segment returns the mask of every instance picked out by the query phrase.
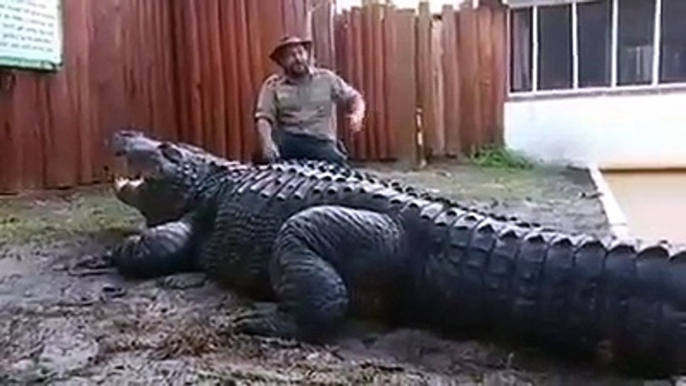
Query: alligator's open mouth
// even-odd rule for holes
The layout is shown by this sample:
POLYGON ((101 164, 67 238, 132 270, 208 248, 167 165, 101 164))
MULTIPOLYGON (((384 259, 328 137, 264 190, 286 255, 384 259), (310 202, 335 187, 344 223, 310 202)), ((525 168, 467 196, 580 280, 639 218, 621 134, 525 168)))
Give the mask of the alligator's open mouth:
POLYGON ((161 142, 145 136, 142 132, 130 130, 122 130, 115 133, 112 137, 110 145, 114 156, 125 160, 125 174, 114 176, 114 188, 117 193, 126 191, 132 193, 136 191, 148 181, 161 177, 161 162, 164 162, 164 157, 161 152, 160 148, 161 142))
POLYGON ((140 162, 136 158, 132 158, 129 154, 123 154, 118 157, 124 157, 125 161, 124 173, 115 174, 113 180, 113 186, 116 193, 124 192, 133 193, 137 191, 147 183, 152 180, 159 177, 156 166, 140 162))

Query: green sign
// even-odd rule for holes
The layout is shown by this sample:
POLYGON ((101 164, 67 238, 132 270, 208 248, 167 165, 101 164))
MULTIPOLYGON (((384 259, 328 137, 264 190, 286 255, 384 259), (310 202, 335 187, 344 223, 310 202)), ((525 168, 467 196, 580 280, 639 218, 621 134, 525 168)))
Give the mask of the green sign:
POLYGON ((45 70, 56 70, 62 65, 63 57, 63 38, 60 0, 0 0, 0 67, 6 67, 45 70))

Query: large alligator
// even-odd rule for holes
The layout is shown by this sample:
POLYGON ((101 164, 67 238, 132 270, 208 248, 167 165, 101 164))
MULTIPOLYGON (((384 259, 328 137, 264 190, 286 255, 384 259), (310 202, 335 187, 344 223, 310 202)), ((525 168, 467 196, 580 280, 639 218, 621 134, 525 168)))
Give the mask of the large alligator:
POLYGON ((640 248, 617 241, 610 246, 590 236, 574 235, 475 211, 446 199, 421 194, 399 185, 383 182, 349 169, 312 162, 253 165, 224 160, 185 144, 155 140, 140 132, 122 130, 112 136, 114 154, 124 157, 140 179, 118 181, 117 190, 124 201, 140 209, 164 191, 164 204, 148 222, 148 229, 121 242, 110 257, 123 275, 147 278, 200 270, 226 287, 266 302, 235 318, 235 331, 320 342, 333 333, 348 316, 379 319, 394 325, 417 326, 452 335, 478 333, 536 343, 562 354, 603 355, 621 369, 653 375, 679 373, 686 367, 686 252, 671 253, 662 244, 640 248))

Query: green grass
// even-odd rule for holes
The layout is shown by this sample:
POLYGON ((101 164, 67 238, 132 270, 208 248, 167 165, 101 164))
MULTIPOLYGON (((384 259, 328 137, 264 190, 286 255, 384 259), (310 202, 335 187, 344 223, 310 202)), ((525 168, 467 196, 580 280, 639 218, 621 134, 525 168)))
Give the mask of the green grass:
POLYGON ((495 146, 489 145, 475 150, 469 158, 469 162, 474 165, 487 168, 512 169, 533 169, 537 164, 525 156, 519 153, 501 146, 495 146))
POLYGON ((73 236, 106 233, 126 233, 135 228, 140 219, 133 210, 120 203, 109 194, 105 193, 81 192, 76 192, 60 198, 51 197, 47 199, 36 197, 11 197, 0 199, 0 244, 18 244, 36 241, 49 242, 73 236))

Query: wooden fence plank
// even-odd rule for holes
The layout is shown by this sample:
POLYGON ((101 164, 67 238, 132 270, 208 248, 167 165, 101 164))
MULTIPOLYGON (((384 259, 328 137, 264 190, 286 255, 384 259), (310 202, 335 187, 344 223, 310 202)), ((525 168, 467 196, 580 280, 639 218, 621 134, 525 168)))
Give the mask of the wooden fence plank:
POLYGON ((481 119, 481 100, 479 82, 479 56, 477 18, 476 12, 472 9, 470 4, 465 3, 457 15, 459 19, 459 46, 458 59, 461 67, 460 80, 460 97, 462 128, 460 135, 461 144, 460 149, 464 154, 468 154, 474 144, 478 143, 478 138, 483 126, 481 119))
POLYGON ((494 12, 491 27, 493 31, 493 42, 494 50, 491 64, 493 75, 492 93, 493 92, 494 125, 489 142, 497 146, 504 146, 504 106, 507 94, 507 62, 507 20, 506 16, 507 12, 507 8, 501 5, 493 8, 494 12))
POLYGON ((331 68, 336 68, 335 55, 335 49, 337 45, 333 35, 334 33, 335 10, 334 3, 329 0, 312 1, 312 6, 315 7, 311 12, 312 30, 312 37, 314 41, 314 50, 317 64, 324 67, 331 68))
POLYGON ((201 60, 201 52, 199 51, 200 43, 200 24, 197 13, 197 3, 190 3, 186 14, 188 24, 187 25, 190 40, 185 53, 191 61, 190 64, 190 79, 191 85, 190 89, 191 97, 191 120, 189 128, 191 131, 190 141, 196 145, 204 145, 202 110, 202 106, 203 102, 201 89, 202 85, 201 60))
POLYGON ((396 159, 398 153, 396 133, 397 129, 394 117, 395 111, 393 110, 394 106, 390 98, 394 89, 396 83, 395 74, 396 37, 395 16, 395 11, 392 7, 387 7, 384 12, 383 25, 383 49, 382 54, 384 59, 383 64, 384 93, 385 135, 387 143, 388 159, 396 159))
POLYGON ((208 128, 213 145, 208 147, 217 154, 223 157, 227 157, 227 132, 226 115, 224 97, 224 76, 221 41, 223 37, 221 33, 219 18, 220 0, 212 0, 207 2, 208 6, 207 14, 208 25, 210 36, 208 47, 209 49, 211 61, 210 71, 207 75, 207 88, 212 90, 211 97, 211 124, 208 128))
POLYGON ((427 157, 427 151, 430 155, 435 152, 434 145, 435 147, 437 134, 436 119, 434 107, 433 76, 433 70, 432 66, 433 60, 431 40, 431 16, 428 2, 421 2, 419 6, 419 12, 417 24, 417 53, 416 57, 417 63, 417 103, 419 111, 420 123, 419 129, 422 142, 421 147, 421 153, 422 157, 427 157))
POLYGON ((267 15, 261 14, 257 2, 248 2, 248 7, 247 12, 248 16, 249 36, 253 39, 254 43, 249 45, 252 61, 251 86, 250 93, 244 97, 248 98, 245 109, 247 124, 242 128, 235 128, 238 130, 247 130, 249 134, 249 147, 245 149, 245 159, 250 159, 255 158, 255 155, 261 151, 261 146, 259 138, 257 134, 253 118, 254 107, 259 93, 260 88, 267 74, 268 68, 267 64, 269 48, 273 43, 269 43, 269 47, 263 47, 261 43, 264 40, 260 37, 262 32, 261 27, 264 24, 271 24, 275 17, 273 16, 266 18, 267 15))
POLYGON ((376 145, 377 159, 382 160, 389 158, 388 139, 388 131, 386 119, 386 95, 384 92, 384 57, 383 53, 384 49, 384 24, 385 10, 386 6, 377 3, 372 5, 371 8, 373 49, 372 58, 373 80, 372 86, 374 98, 373 112, 375 125, 374 136, 374 141, 376 145))
POLYGON ((161 69, 164 75, 161 81, 160 90, 161 94, 158 102, 163 106, 162 112, 163 118, 163 122, 168 138, 179 138, 180 132, 180 122, 177 118, 176 112, 179 107, 180 92, 176 92, 175 75, 175 65, 177 61, 173 60, 177 52, 174 45, 174 31, 175 27, 174 23, 175 19, 172 13, 174 7, 170 7, 169 2, 160 2, 161 15, 160 13, 161 22, 157 33, 158 39, 158 43, 161 47, 160 52, 161 69))
POLYGON ((13 96, 14 122, 14 134, 20 150, 17 155, 19 173, 27 179, 19 185, 21 189, 34 189, 44 185, 43 173, 44 159, 44 150, 42 144, 42 132, 43 128, 40 121, 40 116, 44 113, 38 93, 37 79, 33 74, 17 73, 13 96))
MULTIPOLYGON (((177 138, 190 143, 192 137, 189 132, 189 128, 191 125, 191 84, 188 79, 190 72, 190 62, 188 58, 187 50, 189 50, 188 37, 190 28, 187 24, 187 12, 188 2, 180 2, 176 7, 172 7, 171 11, 172 15, 172 26, 175 28, 170 28, 173 41, 174 56, 179 58, 174 63, 173 71, 174 79, 175 105, 177 123, 178 127, 177 132, 177 138)), ((222 10, 221 15, 223 16, 226 11, 222 10)))
POLYGON ((415 33, 416 21, 414 10, 402 10, 395 11, 394 22, 396 40, 394 47, 395 51, 394 56, 394 86, 392 90, 393 97, 389 101, 394 112, 392 121, 396 131, 396 142, 398 146, 398 161, 411 165, 415 165, 419 162, 416 145, 416 108, 417 104, 416 79, 416 67, 414 59, 416 55, 416 37, 415 33))
POLYGON ((443 53, 442 68, 444 76, 443 86, 444 110, 445 114, 444 119, 446 150, 446 154, 450 156, 454 156, 459 155, 462 141, 461 136, 463 121, 462 117, 463 107, 460 102, 460 90, 462 86, 463 72, 462 66, 458 59, 458 53, 457 24, 455 18, 455 13, 452 6, 446 4, 442 9, 442 49, 443 53))
POLYGON ((241 120, 239 76, 239 60, 242 60, 234 53, 238 52, 237 37, 234 32, 236 28, 235 13, 235 7, 230 2, 222 1, 220 3, 221 14, 222 36, 224 37, 222 53, 223 57, 224 69, 226 73, 224 91, 227 94, 225 99, 228 124, 226 139, 228 143, 227 150, 228 157, 238 157, 241 153, 242 141, 241 120))
POLYGON ((46 108, 42 130, 46 133, 44 145, 45 179, 45 186, 51 188, 60 187, 58 188, 73 186, 78 183, 78 153, 72 150, 78 148, 78 133, 76 129, 73 101, 71 97, 73 91, 69 89, 68 79, 66 73, 61 73, 50 79, 45 79, 41 86, 41 91, 44 95, 46 108))
MULTIPOLYGON (((350 83, 354 83, 354 61, 351 55, 353 43, 352 13, 345 10, 339 18, 336 25, 336 33, 338 38, 336 60, 337 66, 342 77, 350 83)), ((339 127, 341 131, 340 135, 348 151, 352 158, 357 158, 359 153, 358 142, 352 136, 348 122, 345 118, 345 109, 338 109, 339 127)))
POLYGON ((202 138, 199 144, 212 152, 216 152, 217 150, 212 137, 213 133, 212 126, 213 126, 212 117, 213 99, 212 90, 214 89, 213 85, 212 69, 211 65, 212 61, 210 53, 208 40, 210 39, 213 33, 208 22, 209 14, 207 9, 208 5, 212 0, 206 0, 206 1, 195 3, 197 14, 198 44, 195 49, 199 58, 199 72, 200 80, 199 87, 200 103, 199 116, 200 116, 198 129, 201 133, 202 138))
POLYGON ((3 111, 0 115, 0 135, 2 135, 2 141, 0 141, 0 160, 2 167, 0 167, 0 187, 3 193, 16 193, 22 189, 21 182, 23 182, 17 177, 22 175, 21 165, 20 161, 23 150, 23 144, 19 137, 19 126, 18 128, 15 121, 14 104, 18 102, 14 99, 14 91, 16 88, 16 74, 12 71, 2 70, 0 73, 0 111, 3 111))
POLYGON ((254 135, 252 114, 254 101, 254 94, 251 68, 256 58, 252 58, 249 52, 249 47, 246 3, 242 1, 237 1, 236 16, 238 52, 243 54, 239 55, 239 77, 241 93, 241 99, 239 100, 241 112, 241 127, 246 128, 242 137, 241 152, 238 156, 242 159, 250 158, 254 144, 254 135))
POLYGON ((433 21, 432 28, 432 42, 431 40, 432 62, 431 70, 432 72, 432 102, 435 127, 433 131, 434 135, 431 139, 430 146, 432 150, 431 157, 442 157, 446 155, 445 126, 445 122, 443 118, 445 114, 444 109, 444 87, 443 83, 444 73, 442 70, 442 59, 443 55, 442 42, 442 21, 439 19, 433 21))
MULTIPOLYGON (((352 23, 353 39, 352 50, 349 55, 354 59, 353 71, 354 75, 352 79, 353 84, 363 93, 365 89, 364 76, 364 68, 363 54, 364 56, 363 44, 364 40, 362 34, 362 10, 358 7, 352 7, 352 23)), ((366 116, 364 124, 364 132, 356 134, 355 137, 357 151, 356 155, 358 159, 369 159, 373 156, 373 152, 369 150, 368 142, 366 132, 369 131, 371 126, 368 113, 366 116)))
MULTIPOLYGON (((90 85, 92 77, 89 43, 89 38, 93 33, 94 29, 91 8, 92 3, 87 0, 70 1, 71 8, 66 8, 74 17, 69 24, 77 32, 79 53, 72 52, 71 57, 76 56, 76 64, 68 71, 77 87, 77 104, 79 143, 78 147, 80 167, 79 171, 81 184, 87 184, 93 181, 95 167, 93 158, 94 126, 96 121, 94 105, 94 99, 90 85), (74 7, 75 3, 79 6, 74 7)), ((71 46, 76 49, 77 43, 71 46)))
MULTIPOLYGON (((61 72, 50 78, 38 80, 43 83, 43 91, 46 95, 47 108, 44 129, 46 133, 44 146, 45 150, 44 159, 46 163, 45 182, 45 187, 66 187, 73 186, 79 183, 79 151, 74 151, 79 149, 79 127, 77 117, 77 90, 73 72, 61 72)), ((65 37, 65 51, 69 53, 65 58, 65 64, 73 66, 77 65, 78 53, 83 49, 83 45, 78 36, 82 31, 71 29, 65 37)), ((64 5, 69 8, 66 12, 66 22, 72 22, 79 23, 80 16, 79 7, 79 1, 64 5)))
MULTIPOLYGON (((136 12, 132 14, 121 14, 123 21, 122 25, 126 25, 126 18, 130 16, 134 16, 137 27, 137 33, 135 34, 137 53, 136 57, 138 63, 136 66, 140 71, 136 81, 139 90, 138 101, 140 107, 134 121, 138 124, 144 126, 148 130, 155 130, 153 124, 154 110, 151 104, 153 97, 150 82, 153 76, 152 71, 151 60, 154 54, 148 47, 153 44, 155 38, 150 35, 149 5, 151 4, 151 0, 136 0, 136 12)), ((123 33, 124 28, 118 33, 123 33)))
POLYGON ((377 160, 379 155, 375 133, 378 129, 377 125, 376 102, 375 90, 373 86, 375 76, 374 72, 373 59, 375 51, 373 35, 373 19, 371 6, 365 6, 361 8, 361 21, 362 25, 361 32, 361 37, 362 45, 361 49, 363 82, 362 91, 365 94, 368 101, 367 118, 368 123, 367 128, 363 133, 367 144, 367 158, 377 160))
POLYGON ((478 52, 477 56, 478 60, 478 86, 480 122, 479 130, 475 130, 475 138, 472 144, 477 147, 481 147, 488 142, 492 136, 495 124, 494 118, 495 118, 493 94, 493 67, 492 63, 493 59, 493 38, 491 20, 492 22, 492 10, 488 7, 481 7, 476 10, 478 52))

